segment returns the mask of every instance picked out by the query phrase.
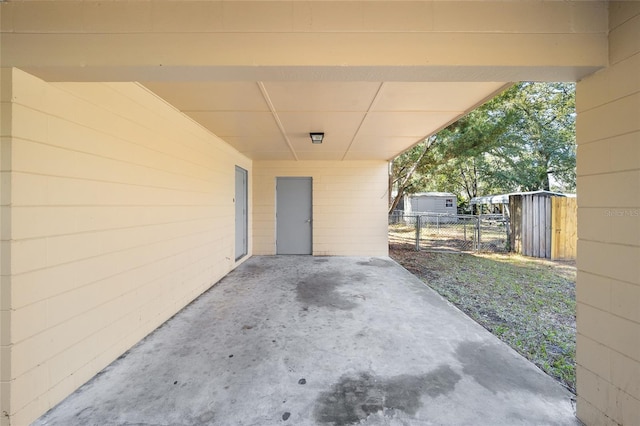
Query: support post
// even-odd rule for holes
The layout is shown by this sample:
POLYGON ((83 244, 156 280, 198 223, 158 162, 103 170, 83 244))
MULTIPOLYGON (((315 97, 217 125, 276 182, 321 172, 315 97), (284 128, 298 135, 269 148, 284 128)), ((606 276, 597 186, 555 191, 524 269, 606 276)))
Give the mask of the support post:
POLYGON ((415 243, 415 247, 416 251, 420 251, 420 242, 421 222, 421 216, 416 216, 416 230, 415 243))

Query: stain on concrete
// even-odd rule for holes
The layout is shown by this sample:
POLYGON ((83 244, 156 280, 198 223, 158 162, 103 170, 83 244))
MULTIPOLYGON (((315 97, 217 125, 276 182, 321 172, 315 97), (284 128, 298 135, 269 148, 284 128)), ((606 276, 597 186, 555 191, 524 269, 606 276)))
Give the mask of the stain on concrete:
POLYGON ((351 425, 359 423, 370 415, 378 412, 391 413, 402 411, 409 415, 415 415, 422 406, 422 397, 426 395, 433 398, 452 392, 461 377, 447 365, 442 365, 428 373, 420 375, 402 375, 389 378, 380 378, 367 373, 361 373, 356 376, 343 376, 329 391, 321 393, 317 399, 314 414, 317 422, 339 426, 351 425))
POLYGON ((523 363, 509 352, 498 346, 476 341, 467 341, 459 344, 456 350, 456 356, 463 366, 463 373, 472 377, 479 384, 494 393, 521 390, 537 394, 549 394, 549 385, 544 376, 532 374, 528 369, 523 368, 523 363))
POLYGON ((385 268, 393 266, 394 264, 392 261, 383 259, 376 258, 372 258, 368 260, 370 261, 361 261, 357 262, 358 265, 365 266, 380 267, 385 268))
POLYGON ((297 300, 305 306, 313 306, 330 308, 342 310, 350 310, 357 306, 348 295, 344 295, 339 292, 338 288, 354 280, 358 280, 358 276, 348 276, 335 272, 313 274, 299 281, 296 288, 297 294, 297 300))
POLYGON ((79 423, 80 424, 85 421, 91 418, 96 411, 97 411, 95 407, 91 406, 89 406, 76 413, 74 417, 76 418, 79 423))
POLYGON ((199 415, 197 419, 198 424, 205 424, 210 423, 214 421, 215 415, 212 411, 207 411, 199 415))
POLYGON ((260 264, 250 263, 245 262, 237 268, 236 273, 240 275, 245 278, 251 278, 260 276, 269 271, 268 267, 260 264))
POLYGON ((329 259, 327 258, 314 258, 314 263, 325 263, 329 262, 329 259))

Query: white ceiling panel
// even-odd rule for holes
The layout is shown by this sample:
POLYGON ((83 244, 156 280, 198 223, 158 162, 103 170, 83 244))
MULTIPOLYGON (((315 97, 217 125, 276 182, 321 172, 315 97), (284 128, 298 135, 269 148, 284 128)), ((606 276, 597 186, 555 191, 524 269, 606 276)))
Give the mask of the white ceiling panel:
POLYGON ((358 135, 386 137, 398 137, 398 136, 419 138, 427 135, 442 124, 454 119, 457 115, 456 113, 432 112, 373 112, 368 114, 358 135))
POLYGON ((343 156, 342 160, 351 161, 374 160, 380 160, 385 161, 393 158, 398 155, 395 151, 367 151, 369 152, 361 151, 350 151, 343 156))
POLYGON ((312 145, 309 135, 310 132, 325 132, 325 137, 323 144, 319 146, 325 149, 336 151, 341 150, 344 152, 349 146, 362 122, 365 117, 365 113, 361 112, 285 112, 283 113, 278 113, 281 123, 286 130, 289 140, 296 151, 308 149, 312 145))
POLYGON ((182 111, 259 111, 268 112, 269 108, 256 82, 155 82, 153 83, 145 83, 146 87, 165 99, 170 99, 171 104, 182 111))
POLYGON ((282 124, 288 133, 303 133, 316 132, 334 133, 354 136, 365 116, 365 112, 339 112, 329 111, 327 112, 279 112, 278 115, 282 124))
POLYGON ((383 86, 372 111, 424 111, 463 112, 469 109, 470 105, 474 105, 486 98, 487 93, 491 93, 502 87, 505 83, 467 83, 435 82, 387 82, 383 86))
POLYGON ((395 136, 378 137, 375 135, 360 135, 354 140, 349 152, 369 152, 373 150, 384 151, 392 151, 405 150, 419 142, 423 137, 421 136, 417 138, 412 136, 408 137, 393 137, 395 136))
POLYGON ((148 88, 251 159, 258 160, 389 160, 461 116, 506 87, 503 83, 400 82, 298 81, 263 82, 256 81, 197 81, 193 82, 175 82, 145 83, 148 88), (312 145, 309 136, 309 132, 325 132, 325 142, 320 145, 312 145))
POLYGON ((312 150, 307 151, 301 151, 297 152, 297 156, 299 160, 306 160, 313 161, 311 160, 332 161, 338 161, 342 160, 344 155, 344 151, 334 151, 312 150))
POLYGON ((243 152, 243 154, 254 160, 263 161, 272 161, 293 160, 300 159, 295 157, 294 157, 291 151, 270 151, 253 151, 243 152))
POLYGON ((289 136, 290 143, 296 153, 308 151, 318 152, 333 151, 345 152, 348 148, 352 138, 343 135, 328 133, 330 134, 325 134, 325 138, 322 144, 312 144, 308 134, 301 134, 303 135, 296 134, 289 136))
POLYGON ((186 114, 209 129, 218 136, 222 138, 229 136, 247 136, 267 138, 282 135, 272 114, 268 112, 260 112, 226 111, 222 112, 212 111, 187 111, 186 114))
POLYGON ((300 112, 311 111, 334 111, 338 112, 359 111, 367 111, 378 90, 380 83, 370 82, 266 82, 264 85, 276 111, 300 112))
POLYGON ((223 139, 239 151, 245 153, 255 151, 265 151, 270 150, 282 152, 286 151, 290 152, 291 150, 283 137, 263 137, 259 138, 252 136, 246 136, 242 137, 234 136, 228 136, 223 139))

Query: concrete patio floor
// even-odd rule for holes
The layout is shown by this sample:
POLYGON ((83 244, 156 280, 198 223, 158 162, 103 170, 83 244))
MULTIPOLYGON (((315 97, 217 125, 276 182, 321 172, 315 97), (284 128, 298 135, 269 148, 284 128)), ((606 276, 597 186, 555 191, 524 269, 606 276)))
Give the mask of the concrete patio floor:
POLYGON ((36 425, 389 425, 580 425, 573 412, 572 394, 427 287, 423 283, 389 258, 273 256, 251 258, 37 421, 36 425))

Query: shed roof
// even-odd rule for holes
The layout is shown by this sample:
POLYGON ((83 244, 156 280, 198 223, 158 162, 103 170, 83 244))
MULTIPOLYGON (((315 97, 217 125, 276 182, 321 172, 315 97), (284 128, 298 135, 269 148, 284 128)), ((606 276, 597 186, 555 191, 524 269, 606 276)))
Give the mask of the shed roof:
POLYGON ((411 197, 456 197, 456 195, 452 193, 446 192, 420 192, 422 193, 417 193, 409 195, 411 197))
POLYGON ((550 196, 567 197, 571 197, 576 195, 574 194, 568 194, 557 192, 542 190, 537 191, 519 192, 515 192, 504 194, 490 195, 478 197, 475 197, 470 200, 470 204, 509 204, 509 196, 531 195, 550 196))

